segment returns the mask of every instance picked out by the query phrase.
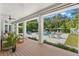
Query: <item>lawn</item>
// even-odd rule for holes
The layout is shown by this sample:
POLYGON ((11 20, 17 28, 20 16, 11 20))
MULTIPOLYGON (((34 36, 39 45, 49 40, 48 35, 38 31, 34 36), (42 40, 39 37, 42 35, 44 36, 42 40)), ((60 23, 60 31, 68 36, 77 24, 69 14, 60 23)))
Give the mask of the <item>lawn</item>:
POLYGON ((73 47, 78 47, 78 35, 76 34, 70 34, 67 39, 65 43, 67 45, 69 45, 73 47))

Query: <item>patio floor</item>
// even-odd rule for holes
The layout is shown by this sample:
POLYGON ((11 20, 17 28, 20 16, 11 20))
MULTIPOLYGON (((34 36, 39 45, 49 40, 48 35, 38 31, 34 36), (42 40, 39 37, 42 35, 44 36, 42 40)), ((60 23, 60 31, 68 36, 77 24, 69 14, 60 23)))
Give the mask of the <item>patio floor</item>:
POLYGON ((74 56, 78 55, 78 54, 65 50, 52 46, 46 44, 40 45, 42 44, 38 44, 38 42, 30 39, 26 39, 25 38, 24 43, 20 44, 17 44, 17 47, 16 52, 12 53, 11 50, 7 51, 0 51, 0 56, 74 56))

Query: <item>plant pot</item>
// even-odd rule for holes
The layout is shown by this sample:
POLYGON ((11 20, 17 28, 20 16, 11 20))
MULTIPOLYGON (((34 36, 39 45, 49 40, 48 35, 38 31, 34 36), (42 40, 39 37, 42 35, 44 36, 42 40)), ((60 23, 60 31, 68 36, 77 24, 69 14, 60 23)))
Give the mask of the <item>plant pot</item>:
POLYGON ((16 50, 16 46, 14 47, 12 47, 12 52, 15 52, 16 50))
POLYGON ((8 51, 10 49, 8 48, 2 48, 3 51, 8 51))
POLYGON ((17 43, 23 43, 24 41, 24 39, 21 39, 17 40, 17 43))

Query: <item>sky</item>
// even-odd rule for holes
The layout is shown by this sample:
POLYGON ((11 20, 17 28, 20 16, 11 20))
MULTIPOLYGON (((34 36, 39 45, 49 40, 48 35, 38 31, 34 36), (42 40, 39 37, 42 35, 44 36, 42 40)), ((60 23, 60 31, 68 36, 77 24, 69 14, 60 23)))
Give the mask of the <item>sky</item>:
POLYGON ((69 18, 73 18, 74 15, 77 11, 77 9, 71 9, 73 10, 68 10, 59 14, 63 15, 61 16, 67 16, 69 18))
MULTIPOLYGON (((77 9, 71 9, 73 10, 68 10, 61 13, 57 13, 59 14, 63 17, 66 17, 72 19, 73 18, 75 13, 77 13, 77 9)), ((50 18, 55 16, 55 14, 51 14, 51 15, 44 17, 46 18, 50 18)), ((56 15, 57 15, 57 14, 56 13, 56 15)))

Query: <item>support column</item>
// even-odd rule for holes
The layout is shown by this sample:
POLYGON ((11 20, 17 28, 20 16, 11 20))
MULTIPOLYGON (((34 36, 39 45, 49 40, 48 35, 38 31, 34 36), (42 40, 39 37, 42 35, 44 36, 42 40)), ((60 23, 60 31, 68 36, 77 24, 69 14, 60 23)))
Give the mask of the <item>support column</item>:
POLYGON ((1 50, 1 16, 0 18, 0 52, 1 50))
POLYGON ((2 27, 1 31, 3 35, 5 32, 5 24, 2 20, 1 23, 2 21, 1 27, 2 25, 1 29, 2 27))
POLYGON ((43 43, 44 42, 43 35, 44 24, 44 20, 43 16, 39 16, 38 21, 38 31, 39 35, 38 33, 39 37, 39 43, 43 43))
POLYGON ((11 29, 11 30, 14 34, 15 31, 15 27, 14 24, 10 25, 12 26, 11 29))
POLYGON ((18 36, 19 32, 18 25, 20 24, 16 23, 16 33, 18 36))
POLYGON ((23 37, 26 38, 26 21, 24 21, 23 24, 23 37))

